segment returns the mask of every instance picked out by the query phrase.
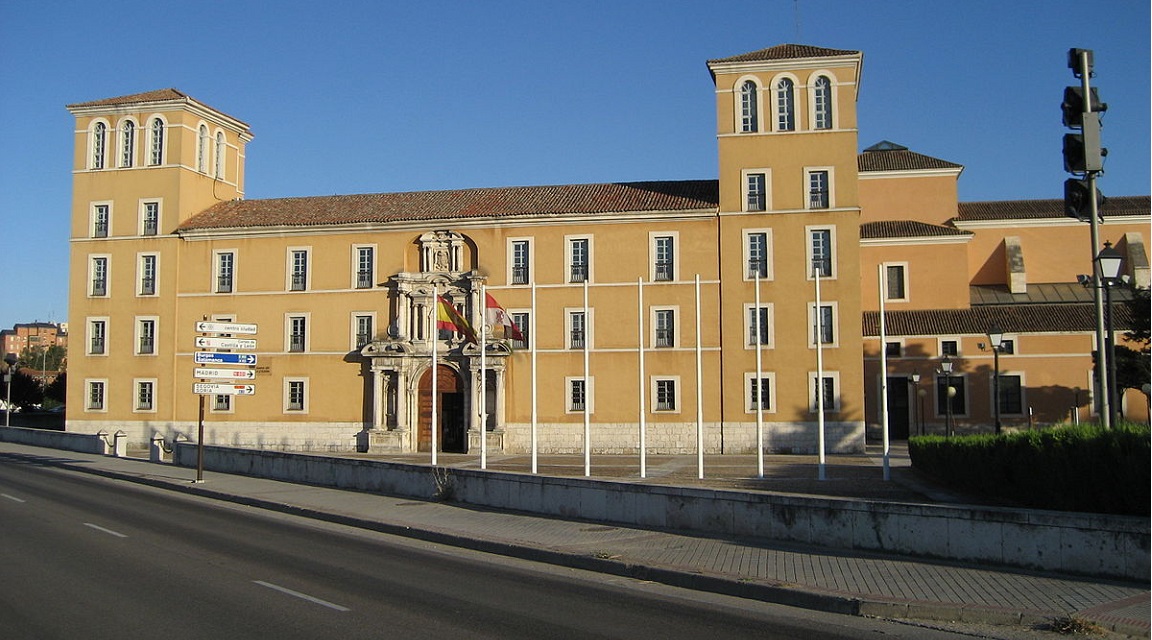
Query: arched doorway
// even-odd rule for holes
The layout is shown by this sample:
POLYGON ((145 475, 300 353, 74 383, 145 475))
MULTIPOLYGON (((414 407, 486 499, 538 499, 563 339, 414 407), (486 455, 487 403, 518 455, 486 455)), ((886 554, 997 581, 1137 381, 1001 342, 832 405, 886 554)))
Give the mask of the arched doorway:
MULTIPOLYGON (((437 427, 437 443, 440 451, 452 453, 467 453, 467 440, 463 386, 456 371, 447 365, 439 364, 437 368, 437 427)), ((418 452, 430 452, 432 448, 432 372, 430 368, 421 376, 419 386, 419 420, 417 446, 418 452)))

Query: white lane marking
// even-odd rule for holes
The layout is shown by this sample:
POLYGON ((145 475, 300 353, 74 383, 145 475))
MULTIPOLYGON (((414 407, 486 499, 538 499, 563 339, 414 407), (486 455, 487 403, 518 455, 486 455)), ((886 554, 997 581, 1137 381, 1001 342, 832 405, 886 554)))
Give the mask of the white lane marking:
POLYGON ((260 580, 252 581, 257 584, 291 596, 315 603, 335 610, 345 612, 350 610, 349 608, 336 604, 302 593, 293 590, 260 580))
POLYGON ((26 501, 17 497, 7 494, 0 494, 0 496, 15 502, 21 503, 25 503, 26 501))
POLYGON ((89 527, 94 529, 117 537, 124 538, 128 537, 127 535, 119 532, 108 529, 92 523, 84 523, 85 526, 89 527))

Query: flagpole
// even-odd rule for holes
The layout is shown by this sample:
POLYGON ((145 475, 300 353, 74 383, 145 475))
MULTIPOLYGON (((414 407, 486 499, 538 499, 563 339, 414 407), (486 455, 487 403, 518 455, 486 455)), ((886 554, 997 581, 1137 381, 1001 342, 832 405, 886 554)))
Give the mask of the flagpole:
POLYGON ((531 377, 531 465, 533 474, 538 473, 537 410, 537 362, 536 339, 536 286, 533 278, 531 289, 530 333, 528 337, 532 372, 531 377))
POLYGON ((764 453, 763 438, 764 434, 763 405, 762 341, 761 330, 762 326, 761 313, 760 281, 759 270, 755 275, 755 309, 754 316, 756 360, 756 393, 757 421, 756 438, 758 473, 759 478, 764 478, 764 453))
POLYGON ((817 371, 816 390, 818 433, 818 480, 826 480, 825 457, 825 430, 823 370, 823 355, 822 351, 823 335, 823 316, 821 307, 820 284, 820 268, 813 260, 813 270, 815 281, 815 299, 816 333, 815 337, 817 358, 817 371))
POLYGON ((885 276, 885 265, 879 263, 878 270, 879 320, 880 342, 881 398, 880 406, 881 414, 883 457, 883 479, 886 481, 890 480, 890 443, 888 401, 886 333, 885 318, 885 301, 887 293, 887 284, 885 276))
POLYGON ((583 336, 584 396, 584 409, 583 413, 584 423, 584 476, 590 476, 591 461, 590 456, 590 403, 591 397, 589 379, 589 347, 590 339, 588 305, 588 280, 586 276, 583 282, 583 336))
POLYGON ((432 343, 431 378, 431 466, 437 466, 437 451, 438 447, 437 438, 438 425, 437 404, 438 397, 437 362, 437 347, 439 331, 439 307, 441 303, 438 294, 438 287, 434 284, 433 291, 432 320, 431 336, 432 343))
POLYGON ((639 412, 639 474, 641 478, 646 478, 646 404, 644 358, 644 343, 645 339, 644 324, 644 312, 642 278, 638 278, 638 363, 639 378, 638 382, 639 412))
POLYGON ((701 322, 700 293, 700 276, 696 274, 695 281, 696 363, 696 395, 698 466, 698 479, 704 479, 704 440, 703 417, 703 400, 701 322))
POLYGON ((480 284, 480 304, 482 310, 480 316, 480 338, 479 342, 480 352, 480 397, 479 401, 480 417, 481 463, 481 470, 487 470, 487 441, 486 362, 487 305, 485 285, 480 284))

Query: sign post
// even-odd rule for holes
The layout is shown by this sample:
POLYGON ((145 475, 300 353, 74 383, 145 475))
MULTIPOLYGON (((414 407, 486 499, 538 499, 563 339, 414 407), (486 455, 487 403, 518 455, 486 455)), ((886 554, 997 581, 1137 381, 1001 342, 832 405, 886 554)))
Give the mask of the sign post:
MULTIPOLYGON (((217 367, 197 367, 194 371, 194 377, 200 381, 193 383, 193 393, 199 395, 197 459, 197 473, 195 483, 203 483, 205 397, 209 395, 255 395, 255 384, 239 382, 255 379, 255 371, 251 369, 231 369, 217 367), (229 380, 233 383, 206 382, 204 380, 229 380)), ((195 337, 196 349, 256 350, 257 345, 256 339, 232 338, 231 334, 256 335, 257 324, 209 321, 206 317, 195 323, 195 331, 200 334, 195 337), (209 336, 203 334, 227 334, 223 336, 209 336)), ((196 351, 193 362, 197 365, 241 365, 254 366, 257 362, 256 354, 238 353, 220 353, 213 351, 196 351)))

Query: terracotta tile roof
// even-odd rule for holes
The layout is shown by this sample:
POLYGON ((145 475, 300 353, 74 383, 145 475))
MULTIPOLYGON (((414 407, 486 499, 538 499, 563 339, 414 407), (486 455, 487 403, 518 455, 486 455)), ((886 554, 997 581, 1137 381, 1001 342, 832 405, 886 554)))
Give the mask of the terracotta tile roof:
POLYGON ((767 61, 779 60, 828 57, 834 57, 848 55, 859 55, 860 51, 831 49, 807 45, 791 44, 782 44, 772 47, 724 58, 708 60, 708 64, 717 63, 767 61))
POLYGON ((914 152, 904 147, 885 141, 866 149, 858 157, 858 168, 860 172, 879 171, 890 171, 936 169, 964 169, 961 165, 914 152))
MULTIPOLYGON (((985 333, 990 327, 997 326, 1009 333, 1068 332, 1093 331, 1095 327, 1093 304, 1063 304, 989 305, 964 309, 886 311, 886 336, 925 336, 985 333)), ((879 311, 869 311, 862 314, 862 328, 865 336, 879 337, 879 311)), ((1113 304, 1115 326, 1119 329, 1131 327, 1133 318, 1126 304, 1113 304)))
MULTIPOLYGON (((1063 199, 1045 199, 1041 200, 1023 200, 959 203, 957 221, 1031 219, 1062 218, 1066 217, 1063 199)), ((1152 209, 1152 203, 1149 196, 1119 196, 1107 198, 1100 210, 1101 216, 1149 216, 1152 209)))
POLYGON ((886 220, 865 223, 861 224, 861 239, 894 238, 951 236, 972 236, 973 232, 959 230, 954 227, 930 224, 911 220, 886 220))
POLYGON ((67 105, 68 109, 75 108, 106 106, 112 106, 151 102, 174 100, 182 101, 190 99, 188 95, 173 88, 168 88, 141 93, 67 105))
POLYGON ((474 218, 529 216, 559 216, 610 213, 708 210, 713 213, 718 207, 718 184, 716 180, 696 180, 498 188, 286 198, 259 200, 233 200, 219 203, 190 218, 178 230, 283 226, 308 226, 474 218))

